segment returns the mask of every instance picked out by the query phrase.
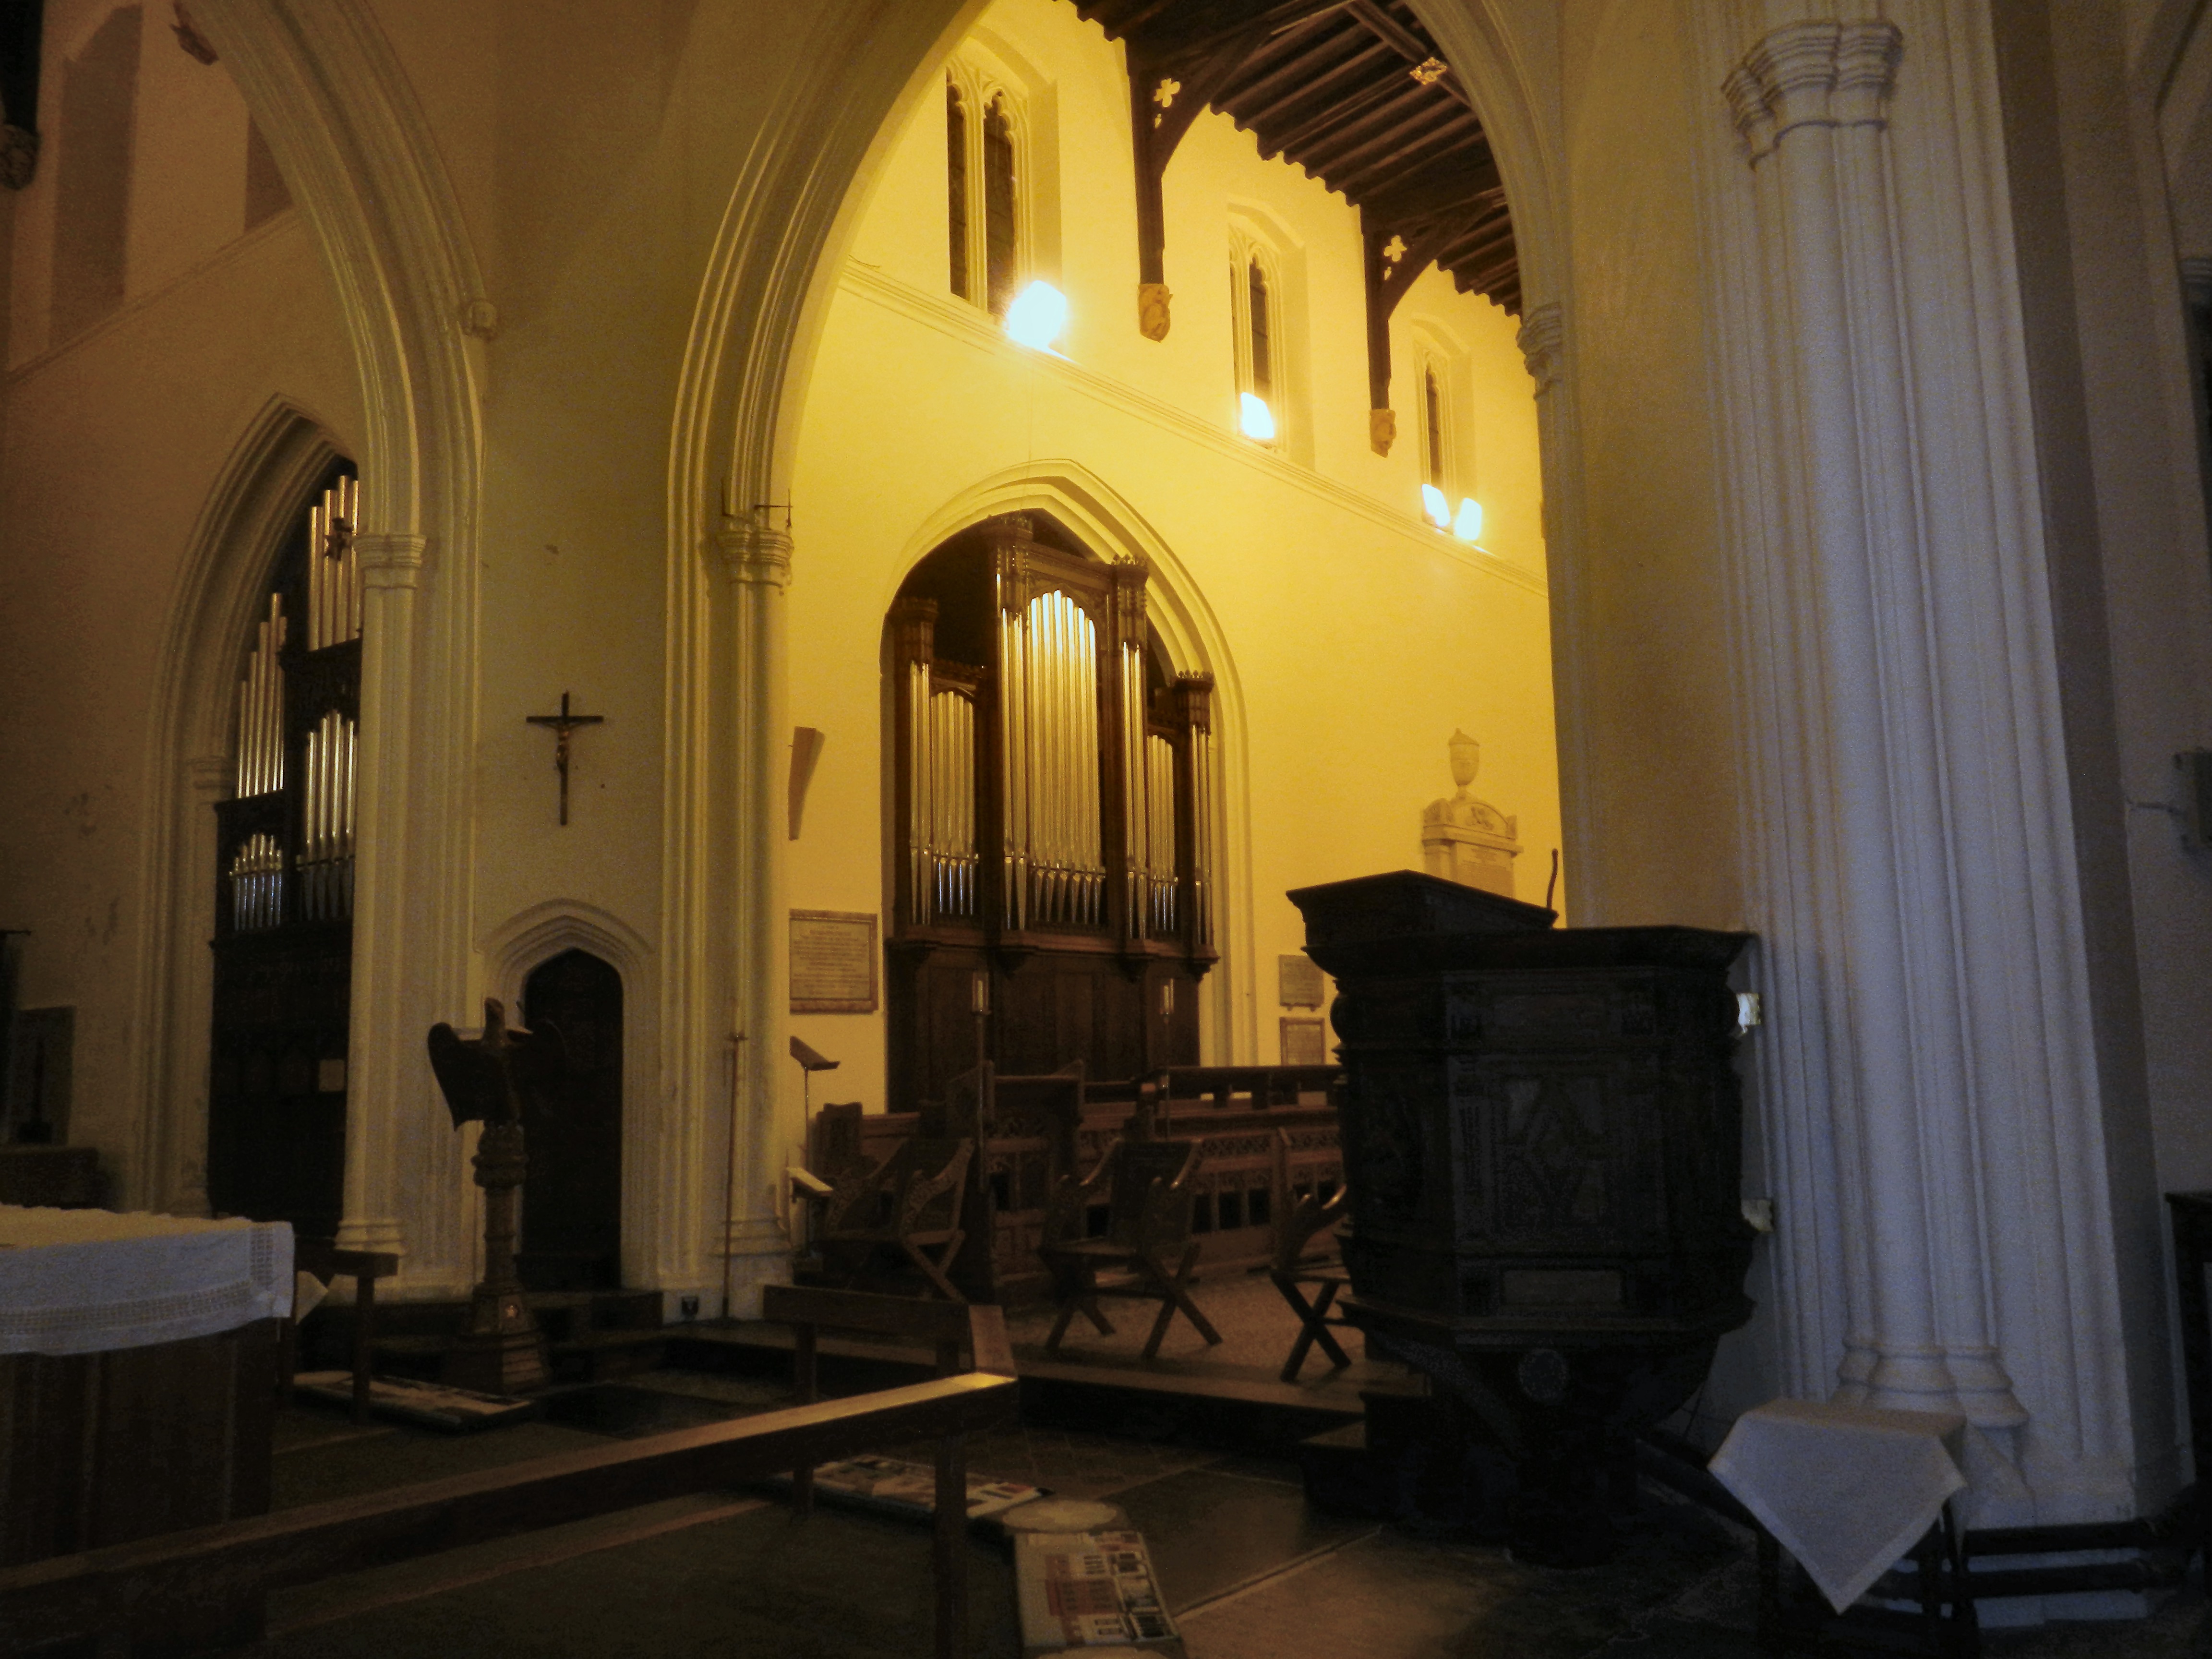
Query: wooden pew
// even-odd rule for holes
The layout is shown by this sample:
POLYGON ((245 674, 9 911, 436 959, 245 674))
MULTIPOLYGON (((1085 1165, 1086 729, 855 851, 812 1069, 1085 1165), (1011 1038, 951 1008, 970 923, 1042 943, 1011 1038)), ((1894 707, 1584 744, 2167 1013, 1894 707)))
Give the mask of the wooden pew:
MULTIPOLYGON (((721 1490, 904 1441, 933 1437, 963 1480, 955 1526, 965 1522, 961 1436, 1017 1422, 1018 1387, 999 1309, 901 1302, 927 1326, 923 1334, 933 1342, 946 1313, 963 1320, 976 1370, 844 1400, 817 1402, 755 1416, 109 1547, 0 1571, 0 1656, 22 1655, 53 1643, 91 1641, 102 1659, 185 1631, 237 1628, 240 1611, 257 1610, 266 1591, 706 1491, 721 1490)), ((941 1659, 957 1659, 966 1651, 966 1555, 948 1535, 941 1502, 938 1541, 936 1651, 941 1659)), ((840 1302, 839 1324, 854 1318, 854 1302, 895 1299, 861 1297, 840 1302)), ((823 1323, 821 1304, 797 1304, 823 1323)))

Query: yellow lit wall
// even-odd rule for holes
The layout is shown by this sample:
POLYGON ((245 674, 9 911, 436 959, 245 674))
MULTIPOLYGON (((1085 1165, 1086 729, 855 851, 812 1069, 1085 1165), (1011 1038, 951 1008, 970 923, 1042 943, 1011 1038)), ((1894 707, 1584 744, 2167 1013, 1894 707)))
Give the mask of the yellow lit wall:
MULTIPOLYGON (((789 869, 791 904, 856 912, 884 908, 881 620, 907 569, 948 532, 1011 503, 1026 479, 1076 480, 1123 538, 1097 553, 1155 552, 1167 606, 1200 619, 1207 653, 1177 662, 1220 681, 1230 816, 1223 952, 1204 1015, 1207 1060, 1278 1060, 1276 958, 1304 941, 1288 888, 1420 864, 1419 811, 1451 788, 1444 741, 1462 726, 1484 744, 1477 793, 1521 819, 1520 896, 1540 900, 1559 832, 1533 387, 1515 344, 1516 319, 1431 269, 1393 319, 1399 441, 1387 459, 1370 452, 1358 210, 1214 113, 1201 116, 1167 170, 1166 278, 1175 295, 1170 335, 1156 343, 1138 332, 1133 191, 1121 50, 1056 0, 1003 0, 986 11, 958 54, 968 69, 1012 90, 1019 110, 1031 265, 1068 294, 1072 315, 1056 359, 1007 343, 986 312, 950 293, 943 82, 924 86, 872 179, 814 362, 793 492, 799 548, 789 597, 792 720, 828 734, 789 869), (1285 279, 1277 337, 1279 444, 1266 447, 1237 436, 1229 276, 1232 222, 1273 246, 1285 279), (1420 520, 1416 353, 1423 345, 1448 369, 1454 491, 1481 501, 1486 527, 1479 550, 1431 530, 1420 520)), ((793 1030, 843 1066, 816 1085, 815 1098, 884 1100, 881 1018, 800 1015, 793 1030)))

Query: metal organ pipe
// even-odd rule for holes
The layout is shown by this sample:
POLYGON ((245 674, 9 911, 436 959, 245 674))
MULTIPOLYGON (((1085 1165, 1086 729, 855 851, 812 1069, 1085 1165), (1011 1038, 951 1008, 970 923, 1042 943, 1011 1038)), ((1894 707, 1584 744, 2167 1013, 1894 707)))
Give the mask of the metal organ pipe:
POLYGON ((1147 924, 1153 933, 1171 933, 1176 927, 1175 857, 1175 756, 1172 744, 1165 738, 1149 734, 1146 739, 1144 775, 1147 811, 1143 839, 1146 878, 1150 892, 1147 924))
POLYGON ((909 901, 915 922, 926 923, 931 919, 931 898, 928 878, 930 860, 930 795, 932 778, 927 715, 930 693, 930 670, 926 661, 915 661, 908 664, 906 710, 909 796, 908 831, 909 901))
POLYGON ((359 637, 360 631, 361 588, 354 541, 358 491, 358 480, 341 477, 309 512, 308 608, 309 649, 319 650, 359 637))
POLYGON ((279 659, 287 630, 280 594, 271 594, 268 616, 258 625, 255 647, 240 684, 237 792, 241 798, 270 793, 283 787, 282 724, 283 672, 279 659))

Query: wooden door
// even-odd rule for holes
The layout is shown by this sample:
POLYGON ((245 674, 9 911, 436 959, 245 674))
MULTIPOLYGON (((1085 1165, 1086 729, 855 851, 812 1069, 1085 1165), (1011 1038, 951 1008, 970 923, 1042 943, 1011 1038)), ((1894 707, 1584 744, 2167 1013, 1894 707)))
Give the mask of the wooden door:
POLYGON ((623 987, 617 969, 591 953, 575 949, 553 958, 533 971, 525 987, 523 1017, 530 1028, 550 1025, 560 1031, 566 1058, 565 1074, 542 1103, 526 1103, 524 1119, 528 1170, 523 1191, 519 1268, 526 1287, 544 1291, 610 1289, 619 1287, 622 1141, 623 987))

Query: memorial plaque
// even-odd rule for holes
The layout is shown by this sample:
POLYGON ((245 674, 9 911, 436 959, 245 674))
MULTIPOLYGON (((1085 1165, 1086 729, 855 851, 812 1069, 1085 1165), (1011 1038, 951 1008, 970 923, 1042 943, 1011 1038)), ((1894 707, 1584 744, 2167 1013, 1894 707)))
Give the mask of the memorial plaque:
POLYGON ((1317 1018, 1284 1017, 1280 1020, 1281 1064, 1287 1066, 1313 1066, 1328 1064, 1324 1022, 1317 1018))
POLYGON ((1320 1007, 1325 1000, 1325 981, 1321 969, 1305 954, 1283 954, 1279 957, 1279 1002, 1285 1006, 1320 1007))
POLYGON ((877 917, 874 914, 794 909, 790 914, 790 1012, 796 1013, 870 1013, 877 1010, 877 917))

